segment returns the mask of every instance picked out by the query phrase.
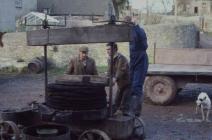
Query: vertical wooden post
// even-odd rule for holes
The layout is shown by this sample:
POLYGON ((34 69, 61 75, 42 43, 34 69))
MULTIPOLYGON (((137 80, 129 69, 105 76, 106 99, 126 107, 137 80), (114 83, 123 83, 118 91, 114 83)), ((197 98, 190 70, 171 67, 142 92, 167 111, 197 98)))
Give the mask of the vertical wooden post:
POLYGON ((110 75, 109 79, 110 77, 109 81, 110 79, 109 83, 110 81, 109 86, 109 116, 112 117, 113 115, 113 108, 112 104, 113 98, 112 93, 113 95, 113 68, 114 70, 113 64, 114 50, 114 43, 111 43, 110 50, 111 50, 110 61, 110 75))
POLYGON ((156 42, 154 42, 154 45, 153 50, 154 48, 153 53, 153 64, 155 64, 155 61, 156 57, 155 59, 156 51, 156 42))
MULTIPOLYGON (((47 62, 47 45, 44 45, 44 64, 45 78, 45 85, 44 83, 45 87, 45 100, 46 102, 47 91, 48 77, 47 62)), ((48 31, 48 37, 47 38, 49 42, 49 29, 47 17, 47 13, 45 13, 45 20, 43 20, 43 29, 47 29, 48 31)))
POLYGON ((45 76, 45 84, 44 82, 45 88, 44 86, 45 90, 45 102, 46 100, 47 91, 48 77, 47 64, 47 45, 44 45, 44 68, 45 74, 44 72, 45 76))

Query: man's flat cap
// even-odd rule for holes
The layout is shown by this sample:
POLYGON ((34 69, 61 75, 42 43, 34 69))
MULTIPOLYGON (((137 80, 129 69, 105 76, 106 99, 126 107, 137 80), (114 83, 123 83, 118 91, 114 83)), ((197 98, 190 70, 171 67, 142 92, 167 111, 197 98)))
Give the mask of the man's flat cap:
POLYGON ((88 48, 89 47, 83 46, 79 48, 79 51, 82 52, 88 52, 89 51, 88 48))
POLYGON ((105 45, 107 46, 116 46, 118 45, 114 42, 110 42, 105 45))
POLYGON ((116 50, 117 48, 117 44, 112 42, 110 42, 106 44, 107 48, 105 49, 110 49, 110 46, 113 46, 116 50))

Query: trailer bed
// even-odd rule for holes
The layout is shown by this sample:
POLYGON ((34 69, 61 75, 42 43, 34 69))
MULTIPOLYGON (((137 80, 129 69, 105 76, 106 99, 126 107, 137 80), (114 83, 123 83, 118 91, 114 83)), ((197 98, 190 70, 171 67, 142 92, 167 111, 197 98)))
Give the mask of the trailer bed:
POLYGON ((148 70, 148 75, 175 75, 177 76, 182 75, 199 76, 212 76, 212 66, 189 65, 179 65, 163 64, 150 64, 148 70))

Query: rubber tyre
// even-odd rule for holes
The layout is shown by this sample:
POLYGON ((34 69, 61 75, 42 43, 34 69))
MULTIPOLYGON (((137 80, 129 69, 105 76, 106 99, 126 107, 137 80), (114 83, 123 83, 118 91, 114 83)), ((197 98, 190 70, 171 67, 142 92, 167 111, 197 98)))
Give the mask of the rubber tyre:
POLYGON ((105 108, 107 105, 106 98, 106 94, 104 86, 96 86, 95 84, 87 85, 70 85, 56 84, 52 83, 54 84, 49 84, 47 87, 46 102, 47 106, 51 107, 55 109, 66 110, 92 110, 105 108))
POLYGON ((104 131, 96 129, 90 129, 92 130, 87 130, 82 133, 79 137, 78 140, 99 140, 97 139, 104 140, 111 140, 111 139, 104 131), (90 137, 88 137, 89 136, 90 134, 90 137), (87 134, 87 137, 86 136, 87 134), (96 136, 98 137, 95 137, 96 136))
POLYGON ((176 96, 177 90, 175 82, 171 77, 165 76, 150 76, 145 80, 144 89, 144 94, 145 94, 147 98, 149 98, 152 103, 159 105, 167 105, 171 103, 175 97, 176 96))

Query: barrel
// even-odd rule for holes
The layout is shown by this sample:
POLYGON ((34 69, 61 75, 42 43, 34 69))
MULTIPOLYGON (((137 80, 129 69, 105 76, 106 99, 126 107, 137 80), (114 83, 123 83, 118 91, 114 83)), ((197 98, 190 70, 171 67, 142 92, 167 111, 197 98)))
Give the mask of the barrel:
POLYGON ((33 73, 39 73, 43 71, 44 69, 44 57, 37 57, 33 59, 29 62, 28 66, 28 70, 33 73))
POLYGON ((64 125, 58 124, 40 124, 42 125, 37 125, 28 127, 23 129, 23 140, 70 140, 70 131, 69 127, 64 125))

